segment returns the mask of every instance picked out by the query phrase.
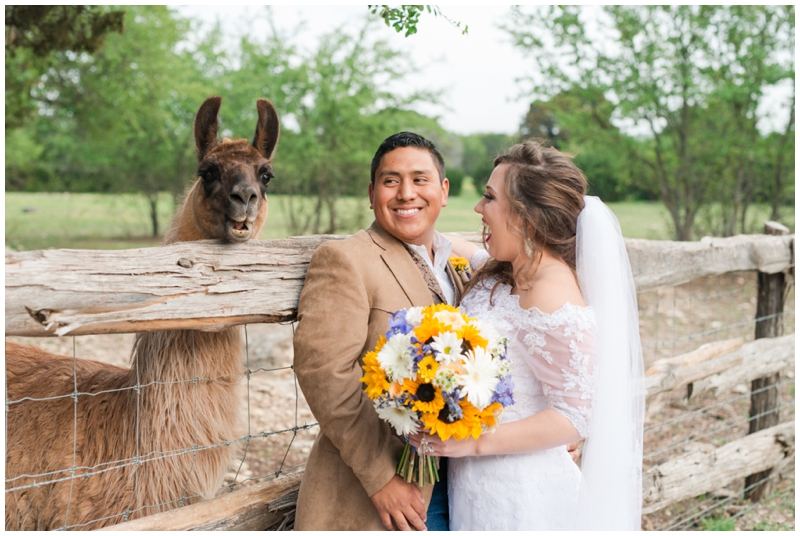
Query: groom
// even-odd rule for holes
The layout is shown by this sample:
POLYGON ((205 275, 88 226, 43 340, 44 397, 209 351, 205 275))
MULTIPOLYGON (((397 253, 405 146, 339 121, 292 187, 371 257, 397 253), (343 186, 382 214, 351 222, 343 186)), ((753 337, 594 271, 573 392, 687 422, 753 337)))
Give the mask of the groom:
POLYGON ((426 530, 447 530, 446 483, 437 483, 432 504, 433 486, 418 487, 394 474, 403 442, 389 425, 379 419, 370 399, 361 391, 361 359, 387 330, 391 314, 404 308, 444 302, 458 304, 464 286, 449 261, 452 243, 433 229, 440 211, 447 203, 449 186, 442 157, 431 142, 416 134, 404 132, 389 137, 381 144, 372 161, 369 196, 375 219, 371 227, 346 239, 326 242, 312 256, 298 306, 298 322, 294 339, 294 366, 300 386, 321 428, 305 470, 298 497, 295 528, 299 530, 426 530))

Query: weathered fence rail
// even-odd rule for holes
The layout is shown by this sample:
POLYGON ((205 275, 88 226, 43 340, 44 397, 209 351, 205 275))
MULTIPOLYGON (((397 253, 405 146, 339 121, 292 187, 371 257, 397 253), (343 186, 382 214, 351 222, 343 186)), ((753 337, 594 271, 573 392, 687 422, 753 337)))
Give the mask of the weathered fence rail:
MULTIPOLYGON (((206 241, 143 249, 118 251, 52 250, 10 253, 6 255, 5 333, 11 335, 42 337, 85 334, 121 333, 169 329, 215 329, 238 324, 291 321, 296 317, 296 305, 310 257, 319 244, 342 236, 313 236, 230 245, 206 241)), ((644 513, 653 512, 681 500, 724 487, 731 482, 787 463, 794 457, 794 422, 774 425, 718 447, 696 441, 679 454, 645 470, 643 486, 644 513)), ((679 285, 704 276, 754 270, 766 274, 782 273, 794 267, 794 236, 748 235, 689 243, 627 239, 626 244, 638 292, 679 285)), ((744 342, 741 338, 710 343, 685 354, 655 361, 646 371, 648 414, 658 410, 659 401, 681 393, 689 396, 720 391, 794 368, 794 334, 744 342)), ((212 530, 275 529, 292 525, 292 498, 297 492, 300 473, 227 493, 217 499, 110 527, 114 530, 212 530)), ((479 233, 458 233, 478 243, 479 233)))
MULTIPOLYGON (((225 245, 212 241, 200 241, 153 248, 115 251, 75 250, 46 250, 12 253, 6 255, 6 278, 5 327, 7 335, 41 336, 136 332, 169 329, 216 329, 235 324, 294 320, 297 301, 311 254, 324 241, 344 237, 338 236, 313 236, 279 240, 255 241, 237 245, 225 245)), ((741 236, 692 242, 653 241, 626 239, 637 291, 641 292, 664 286, 673 286, 702 276, 749 270, 774 273, 786 270, 792 263, 793 236, 741 236)), ((461 233, 468 238, 478 242, 479 233, 461 233)))

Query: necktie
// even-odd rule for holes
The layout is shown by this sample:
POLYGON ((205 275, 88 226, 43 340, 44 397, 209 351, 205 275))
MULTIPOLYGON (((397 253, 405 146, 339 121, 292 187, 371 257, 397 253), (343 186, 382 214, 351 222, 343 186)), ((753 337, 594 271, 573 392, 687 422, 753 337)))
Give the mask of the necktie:
MULTIPOLYGON (((427 262, 423 259, 421 255, 404 244, 411 257, 414 261, 425 281, 427 286, 431 293, 435 304, 442 303, 446 303, 445 295, 442 291, 437 279, 427 262)), ((459 291, 454 283, 456 305, 460 301, 459 291)), ((448 275, 452 280, 452 274, 447 270, 448 275)))

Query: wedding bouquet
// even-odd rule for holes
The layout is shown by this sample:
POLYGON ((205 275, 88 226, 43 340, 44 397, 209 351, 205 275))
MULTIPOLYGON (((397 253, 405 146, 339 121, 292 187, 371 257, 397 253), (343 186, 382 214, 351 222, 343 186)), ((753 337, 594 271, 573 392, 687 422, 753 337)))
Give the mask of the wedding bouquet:
MULTIPOLYGON (((461 440, 471 436, 476 439, 484 432, 494 427, 502 408, 513 403, 510 363, 506 356, 508 339, 499 336, 492 326, 463 314, 457 308, 443 304, 399 310, 391 316, 388 333, 381 337, 374 350, 364 356, 362 381, 366 387, 366 393, 373 401, 379 417, 392 425, 399 435, 407 436, 423 429, 446 440, 451 437, 461 440)), ((437 458, 425 455, 424 439, 419 451, 406 444, 396 472, 408 481, 415 480, 421 485, 438 481, 437 458)))

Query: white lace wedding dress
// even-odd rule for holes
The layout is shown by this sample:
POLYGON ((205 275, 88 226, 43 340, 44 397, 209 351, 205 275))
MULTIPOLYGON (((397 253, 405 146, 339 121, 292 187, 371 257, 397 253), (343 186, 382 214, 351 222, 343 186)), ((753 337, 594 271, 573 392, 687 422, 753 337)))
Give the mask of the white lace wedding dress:
MULTIPOLYGON (((512 362, 513 395, 515 403, 505 409, 500 418, 500 425, 527 417, 548 408, 553 408, 568 418, 583 437, 588 435, 594 387, 596 379, 595 317, 591 307, 580 307, 567 303, 550 315, 535 309, 523 309, 508 285, 498 285, 490 304, 491 282, 487 288, 480 286, 470 291, 460 304, 467 314, 489 322, 503 335, 509 338, 508 355, 512 362)), ((565 530, 577 528, 581 473, 563 445, 559 447, 526 454, 455 458, 448 460, 448 488, 451 530, 565 530)))

